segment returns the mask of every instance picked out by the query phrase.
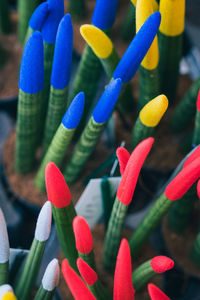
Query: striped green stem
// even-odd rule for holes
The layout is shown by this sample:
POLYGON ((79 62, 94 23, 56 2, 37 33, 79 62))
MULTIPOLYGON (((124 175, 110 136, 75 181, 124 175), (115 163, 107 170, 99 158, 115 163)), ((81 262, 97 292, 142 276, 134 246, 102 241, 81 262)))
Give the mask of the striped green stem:
POLYGON ((144 67, 140 66, 139 71, 139 100, 138 104, 139 106, 139 110, 141 110, 148 102, 154 98, 159 95, 160 91, 160 85, 159 72, 158 68, 156 68, 152 70, 145 69, 144 67))
POLYGON ((33 168, 35 163, 35 154, 38 143, 38 135, 40 122, 41 102, 41 92, 33 94, 24 93, 21 89, 19 92, 18 108, 17 121, 17 129, 15 159, 15 167, 17 172, 22 173, 26 173, 30 172, 33 168))
POLYGON ((87 285, 88 287, 92 293, 96 298, 96 299, 101 300, 110 300, 114 299, 112 297, 105 288, 99 280, 97 278, 97 281, 92 285, 87 285))
POLYGON ((40 3, 40 1, 38 0, 28 0, 30 1, 24 0, 18 0, 18 6, 17 8, 19 16, 18 29, 18 33, 20 42, 23 46, 27 30, 29 20, 34 11, 40 3))
POLYGON ((135 6, 131 3, 130 2, 128 9, 127 14, 122 25, 121 30, 121 36, 125 42, 126 41, 131 40, 134 36, 136 32, 136 27, 135 22, 136 22, 135 18, 136 12, 135 6))
POLYGON ((43 142, 43 150, 45 154, 49 146, 50 145, 55 133, 59 126, 62 118, 65 112, 67 104, 67 100, 68 86, 63 89, 58 89, 54 88, 51 84, 50 91, 49 101, 47 114, 43 142))
POLYGON ((109 79, 111 79, 114 71, 118 64, 120 60, 120 59, 115 49, 113 47, 113 49, 110 55, 106 58, 99 58, 107 75, 109 79))
POLYGON ((55 135, 43 159, 37 174, 36 176, 35 183, 38 189, 42 191, 46 190, 45 189, 45 168, 48 162, 53 162, 59 167, 61 167, 62 162, 67 150, 71 140, 75 131, 75 129, 68 129, 61 123, 58 129, 57 130, 55 135))
POLYGON ((26 34, 24 40, 24 46, 34 31, 30 26, 28 26, 26 34))
POLYGON ((94 255, 94 251, 92 250, 91 252, 87 253, 82 253, 78 251, 78 256, 84 260, 93 270, 96 270, 96 267, 94 255))
POLYGON ((73 19, 77 20, 81 20, 85 15, 86 6, 85 4, 85 0, 79 0, 73 1, 75 0, 69 0, 69 11, 73 19))
POLYGON ((111 270, 115 267, 116 259, 119 248, 121 237, 122 228, 123 226, 128 207, 128 205, 124 205, 123 203, 119 201, 117 197, 116 197, 109 222, 105 240, 104 244, 103 257, 103 264, 106 269, 111 270))
POLYGON ((195 124, 194 131, 193 141, 192 144, 195 145, 199 145, 200 143, 200 112, 198 109, 196 112, 195 124))
POLYGON ((7 284, 8 283, 9 267, 9 262, 4 262, 6 263, 0 263, 0 286, 4 284, 7 284))
POLYGON ((72 203, 72 201, 68 206, 60 208, 58 208, 52 205, 53 211, 53 216, 55 221, 56 229, 60 245, 64 255, 64 257, 68 259, 69 263, 74 270, 78 272, 76 262, 78 255, 75 244, 75 239, 72 226, 72 222, 75 216, 76 216, 76 212, 72 203))
POLYGON ((34 298, 34 300, 52 300, 55 290, 55 289, 52 291, 48 291, 44 289, 42 285, 41 285, 34 298))
POLYGON ((146 241, 151 232, 155 229, 162 217, 166 214, 168 210, 174 202, 170 200, 166 197, 164 193, 157 199, 157 200, 153 206, 151 208, 142 221, 138 226, 136 230, 131 237, 129 241, 129 243, 131 251, 132 256, 136 256, 146 241))
POLYGON ((101 183, 101 197, 103 205, 103 212, 105 228, 107 229, 109 220, 110 218, 111 213, 114 201, 114 200, 111 193, 111 187, 107 176, 106 175, 102 178, 101 183))
POLYGON ((9 11, 9 4, 8 0, 1 0, 0 3, 0 31, 3 33, 7 34, 9 33, 11 29, 11 25, 9 11))
POLYGON ((143 287, 153 276, 158 274, 152 268, 151 263, 151 259, 145 262, 136 269, 132 274, 132 278, 133 284, 135 291, 137 291, 143 287))
POLYGON ((96 144, 100 136, 106 125, 106 123, 96 123, 93 118, 94 117, 91 117, 80 138, 75 148, 71 157, 64 170, 63 174, 67 183, 71 183, 75 181, 77 177, 82 170, 85 164, 93 151, 96 144))
POLYGON ((169 212, 168 220, 170 229, 174 232, 178 234, 182 234, 188 226, 191 220, 192 215, 194 206, 194 202, 196 199, 196 184, 194 185, 180 200, 175 202, 173 206, 171 208, 169 212))
POLYGON ((194 242, 190 253, 190 257, 191 259, 197 267, 200 267, 200 233, 198 233, 196 238, 194 242))
POLYGON ((155 129, 155 127, 149 127, 144 125, 141 121, 139 117, 138 117, 134 126, 132 133, 132 149, 134 149, 140 142, 149 137, 152 136, 155 129))
POLYGON ((30 294, 34 286, 40 266, 44 251, 46 243, 46 241, 42 242, 39 241, 34 238, 30 251, 27 258, 26 259, 25 264, 19 275, 15 286, 15 290, 17 298, 21 300, 26 300, 30 299, 30 294))
POLYGON ((162 93, 169 97, 169 100, 171 103, 174 98, 176 91, 178 82, 179 74, 179 65, 182 53, 182 41, 183 35, 181 34, 177 36, 171 37, 172 36, 167 36, 164 34, 160 32, 158 32, 159 55, 160 57, 159 61, 160 83, 160 89, 162 93))
POLYGON ((200 79, 199 77, 192 85, 181 101, 177 106, 172 115, 171 122, 171 127, 174 132, 179 132, 185 129, 191 122, 196 112, 196 101, 198 94, 200 86, 200 79))

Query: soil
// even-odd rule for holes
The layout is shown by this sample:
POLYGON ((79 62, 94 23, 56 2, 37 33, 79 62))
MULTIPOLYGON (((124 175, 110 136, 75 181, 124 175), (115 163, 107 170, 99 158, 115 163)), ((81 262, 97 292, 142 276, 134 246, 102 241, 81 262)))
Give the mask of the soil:
MULTIPOLYGON (((101 281, 108 289, 112 295, 113 283, 113 276, 104 270, 101 262, 103 246, 102 240, 103 241, 105 236, 104 231, 104 225, 97 225, 92 232, 93 238, 95 257, 96 264, 98 276, 101 281)), ((157 256, 155 252, 149 244, 146 244, 138 257, 133 263, 133 268, 135 269, 144 262, 152 257, 157 256)), ((61 276, 61 280, 59 288, 63 297, 63 300, 71 300, 73 299, 67 285, 64 280, 63 276, 61 276)), ((148 292, 146 287, 135 294, 135 300, 149 300, 148 292)), ((162 289, 162 275, 155 275, 150 281, 155 284, 162 289)), ((132 231, 125 229, 123 233, 123 237, 130 238, 132 231)), ((64 258, 60 255, 60 261, 64 258)))

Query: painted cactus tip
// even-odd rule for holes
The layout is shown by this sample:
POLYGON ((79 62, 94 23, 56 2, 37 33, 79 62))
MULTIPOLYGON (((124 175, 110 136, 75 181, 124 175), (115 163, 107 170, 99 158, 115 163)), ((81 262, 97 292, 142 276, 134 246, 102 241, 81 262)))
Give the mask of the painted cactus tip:
POLYGON ((60 276, 60 270, 59 263, 57 259, 53 259, 48 265, 45 271, 42 281, 42 285, 45 290, 49 291, 53 291, 57 286, 59 282, 60 276))
POLYGON ((42 3, 41 3, 36 9, 32 15, 29 21, 29 25, 32 30, 41 30, 42 26, 44 22, 47 17, 49 11, 48 7, 48 3, 46 2, 42 3))
POLYGON ((174 261, 168 257, 164 256, 158 256, 154 257, 151 261, 151 266, 153 270, 157 273, 162 273, 167 271, 173 268, 174 266, 174 261))
POLYGON ((127 164, 130 157, 130 155, 128 151, 123 147, 119 147, 120 148, 117 148, 116 153, 119 163, 120 169, 120 173, 122 176, 124 172, 127 164))
POLYGON ((1 299, 2 300, 17 300, 17 299, 13 292, 9 291, 11 292, 7 292, 1 299))
POLYGON ((77 261, 77 266, 80 273, 82 277, 88 286, 89 285, 93 285, 97 280, 98 279, 97 274, 82 258, 78 258, 77 261))
POLYGON ((146 139, 139 144, 137 146, 133 151, 130 157, 125 170, 118 188, 117 193, 118 200, 122 202, 125 205, 129 205, 132 199, 135 188, 138 178, 140 171, 147 156, 151 149, 154 139, 151 137, 146 139))
POLYGON ((87 254, 91 252, 93 248, 93 241, 91 232, 89 226, 84 218, 80 216, 76 216, 73 221, 73 227, 75 238, 77 251, 81 253, 87 254))
POLYGON ((200 199, 200 180, 198 180, 197 187, 197 194, 200 199))
POLYGON ((198 94, 196 106, 197 106, 197 110, 200 111, 200 89, 198 94))
POLYGON ((191 154, 186 160, 183 166, 183 168, 185 168, 196 159, 199 157, 200 157, 200 145, 198 146, 197 146, 191 154))
POLYGON ((67 184, 61 172, 58 168, 53 162, 49 162, 46 166, 45 171, 45 178, 47 194, 48 199, 55 207, 60 208, 65 207, 69 205, 71 201, 71 194, 67 184))
POLYGON ((63 126, 68 129, 73 129, 77 127, 80 121, 84 110, 85 98, 84 92, 79 92, 81 93, 77 94, 70 105, 63 118, 62 121, 63 126))
POLYGON ((116 78, 118 79, 113 80, 106 88, 98 102, 92 114, 93 117, 95 122, 98 123, 103 123, 107 121, 114 108, 120 94, 122 86, 122 82, 120 78, 116 78))
POLYGON ((170 298, 161 291, 158 287, 151 283, 148 284, 148 289, 149 295, 151 299, 152 300, 170 300, 170 298))
POLYGON ((99 28, 103 30, 111 28, 115 20, 118 4, 118 0, 97 0, 96 3, 92 18, 92 24, 99 28))
POLYGON ((41 242, 46 241, 49 237, 51 229, 52 215, 52 210, 51 203, 50 201, 46 201, 42 208, 41 207, 40 213, 38 217, 36 226, 35 235, 36 240, 40 241, 41 242))
POLYGON ((0 207, 0 264, 5 263, 9 260, 10 253, 10 249, 8 235, 7 231, 6 222, 2 211, 0 207))
POLYGON ((0 299, 2 299, 2 298, 5 294, 9 292, 13 292, 13 291, 12 287, 8 284, 4 284, 0 286, 0 299))

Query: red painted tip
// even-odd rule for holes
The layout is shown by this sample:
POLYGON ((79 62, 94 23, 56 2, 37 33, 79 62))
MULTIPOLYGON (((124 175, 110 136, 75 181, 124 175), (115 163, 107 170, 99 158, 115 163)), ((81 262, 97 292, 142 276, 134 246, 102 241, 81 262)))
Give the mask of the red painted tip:
POLYGON ((64 259, 62 263, 62 272, 64 276, 64 278, 69 287, 70 290, 75 300, 94 300, 96 299, 85 284, 84 283, 80 277, 70 266, 67 260, 68 259, 64 259))
POLYGON ((139 144, 137 146, 132 153, 130 157, 118 188, 117 195, 118 199, 125 205, 126 205, 130 204, 135 188, 139 175, 140 171, 145 160, 151 148, 154 141, 155 140, 151 137, 146 139, 139 144))
POLYGON ((151 266, 154 271, 154 272, 158 273, 162 273, 167 271, 173 268, 174 266, 174 261, 171 259, 165 256, 158 256, 154 257, 151 261, 151 266))
POLYGON ((96 272, 81 258, 78 258, 77 261, 77 266, 80 273, 82 277, 88 286, 89 285, 95 285, 93 284, 97 281, 98 277, 96 272))
POLYGON ((165 190, 165 196, 170 200, 174 201, 180 199, 198 179, 200 176, 200 158, 197 158, 185 168, 170 182, 165 190))
POLYGON ((151 299, 152 300, 170 300, 170 298, 165 294, 157 287, 154 284, 150 283, 148 285, 148 289, 149 295, 151 299))
POLYGON ((83 217, 79 216, 76 216, 73 221, 73 229, 75 237, 77 251, 84 254, 87 254, 91 252, 93 248, 93 244, 92 235, 89 227, 86 221, 83 217))
POLYGON ((196 148, 189 157, 188 157, 183 166, 183 168, 185 168, 192 162, 199 157, 200 157, 200 145, 197 147, 196 148))
POLYGON ((53 162, 49 162, 46 166, 45 171, 45 178, 47 195, 48 199, 55 207, 60 208, 61 208, 65 207, 69 205, 71 201, 71 194, 69 189, 61 172, 58 168, 53 162))
POLYGON ((128 242, 126 239, 122 239, 117 258, 114 277, 114 293, 113 300, 134 300, 134 297, 135 291, 133 287, 132 280, 132 276, 131 257, 130 250, 128 242))
POLYGON ((200 199, 200 180, 198 180, 197 187, 197 194, 200 199))
POLYGON ((116 154, 118 158, 119 162, 120 169, 120 173, 122 176, 124 172, 127 164, 130 157, 130 155, 128 151, 123 147, 119 147, 116 151, 116 154))
POLYGON ((200 111, 200 89, 199 91, 196 104, 197 110, 200 111))

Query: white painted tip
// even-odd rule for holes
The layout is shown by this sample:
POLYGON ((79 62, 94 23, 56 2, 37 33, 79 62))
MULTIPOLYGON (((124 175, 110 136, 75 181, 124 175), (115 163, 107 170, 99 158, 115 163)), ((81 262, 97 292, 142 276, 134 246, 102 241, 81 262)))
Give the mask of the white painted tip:
POLYGON ((36 226, 35 235, 36 240, 40 241, 41 242, 46 241, 49 237, 51 229, 52 215, 52 209, 50 201, 47 201, 43 206, 38 217, 36 226))
POLYGON ((9 242, 7 230, 6 224, 2 210, 0 208, 0 264, 5 263, 9 260, 10 252, 9 242))
POLYGON ((12 287, 8 284, 3 284, 5 285, 1 285, 0 288, 0 300, 6 293, 10 292, 14 292, 13 291, 12 287))
POLYGON ((48 265, 44 274, 42 281, 42 285, 45 290, 50 291, 54 290, 58 284, 59 283, 60 275, 60 269, 59 264, 57 259, 53 259, 48 265))

